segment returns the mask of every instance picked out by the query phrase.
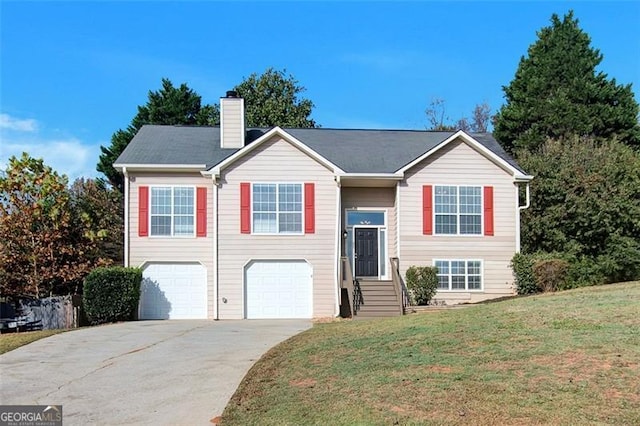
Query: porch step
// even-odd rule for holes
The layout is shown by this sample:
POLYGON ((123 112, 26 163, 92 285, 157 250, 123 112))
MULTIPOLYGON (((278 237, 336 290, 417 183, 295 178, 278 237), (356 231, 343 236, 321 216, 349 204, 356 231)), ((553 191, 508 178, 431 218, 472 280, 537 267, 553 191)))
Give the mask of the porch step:
POLYGON ((360 308, 354 318, 372 318, 398 316, 400 315, 399 303, 396 294, 392 281, 360 280, 360 285, 364 303, 360 305, 360 308))

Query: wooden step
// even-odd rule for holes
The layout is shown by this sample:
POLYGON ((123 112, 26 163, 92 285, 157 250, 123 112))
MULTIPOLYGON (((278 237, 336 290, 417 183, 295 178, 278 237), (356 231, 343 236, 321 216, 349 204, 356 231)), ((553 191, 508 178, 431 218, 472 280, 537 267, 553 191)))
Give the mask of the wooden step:
POLYGON ((397 302, 397 299, 395 295, 388 295, 368 294, 363 294, 362 300, 363 298, 364 302, 365 303, 378 302, 382 302, 393 303, 397 302))
POLYGON ((364 303, 360 305, 360 310, 352 318, 362 318, 360 319, 400 316, 401 312, 393 282, 389 280, 382 280, 359 279, 360 287, 364 303))
POLYGON ((353 316, 354 319, 363 318, 374 318, 387 317, 400 316, 400 311, 397 307, 394 309, 380 309, 362 310, 358 311, 357 315, 353 316))

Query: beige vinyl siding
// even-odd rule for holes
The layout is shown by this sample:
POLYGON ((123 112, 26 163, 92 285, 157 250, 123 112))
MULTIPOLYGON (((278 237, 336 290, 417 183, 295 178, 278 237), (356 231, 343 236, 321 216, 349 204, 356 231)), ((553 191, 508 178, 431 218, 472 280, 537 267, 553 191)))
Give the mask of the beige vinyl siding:
POLYGON ((222 183, 219 189, 219 240, 218 244, 219 274, 219 310, 221 319, 234 319, 243 318, 245 314, 244 297, 244 268, 253 259, 304 259, 311 265, 313 272, 313 317, 335 316, 336 304, 335 270, 337 261, 336 248, 336 185, 332 172, 283 139, 275 137, 223 170, 221 178, 222 183), (299 235, 264 235, 244 234, 240 233, 240 186, 241 182, 258 183, 315 183, 315 233, 299 235))
POLYGON ((407 173, 405 181, 401 183, 400 206, 400 231, 401 247, 400 251, 401 271, 403 275, 408 267, 412 265, 432 266, 432 259, 440 259, 483 260, 483 290, 466 292, 437 292, 436 299, 452 303, 467 301, 473 302, 513 294, 513 281, 512 272, 509 266, 511 259, 516 250, 516 187, 510 174, 465 143, 459 140, 451 143, 440 151, 414 167, 407 173), (423 235, 422 190, 423 185, 451 185, 494 186, 494 236, 445 236, 423 235))
POLYGON ((389 257, 396 257, 397 249, 397 229, 396 225, 397 221, 396 214, 396 191, 395 187, 389 188, 382 188, 342 187, 342 220, 343 228, 346 228, 346 211, 352 209, 375 210, 386 210, 387 244, 387 258, 383 260, 386 262, 386 269, 389 270, 389 257))
POLYGON ((207 273, 207 314, 209 318, 213 318, 214 285, 213 226, 214 215, 213 208, 213 189, 211 179, 202 177, 199 173, 195 174, 179 174, 175 173, 159 174, 152 174, 130 173, 129 194, 130 213, 129 224, 130 249, 129 254, 130 266, 139 267, 151 262, 198 262, 205 266, 207 273), (202 237, 138 237, 138 231, 139 193, 137 189, 141 186, 190 186, 207 188, 207 237, 202 237))

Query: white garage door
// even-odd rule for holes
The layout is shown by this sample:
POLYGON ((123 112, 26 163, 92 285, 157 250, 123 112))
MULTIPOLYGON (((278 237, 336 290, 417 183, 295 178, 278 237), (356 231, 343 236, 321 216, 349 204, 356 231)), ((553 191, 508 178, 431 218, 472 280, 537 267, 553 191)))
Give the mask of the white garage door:
POLYGON ((201 264, 195 263, 168 264, 163 263, 156 263, 147 265, 143 271, 143 278, 141 290, 140 311, 140 319, 207 319, 207 295, 206 270, 201 264))
POLYGON ((312 269, 306 261, 299 260, 291 261, 261 261, 251 262, 246 268, 246 318, 254 319, 312 318, 312 269))

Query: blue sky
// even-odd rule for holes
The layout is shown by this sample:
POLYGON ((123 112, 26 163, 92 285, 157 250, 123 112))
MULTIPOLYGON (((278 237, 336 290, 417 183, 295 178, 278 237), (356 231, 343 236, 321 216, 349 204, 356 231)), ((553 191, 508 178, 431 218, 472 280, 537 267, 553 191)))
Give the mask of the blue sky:
POLYGON ((27 151, 73 179, 79 176, 99 176, 95 169, 101 145, 108 145, 112 132, 127 126, 136 112, 136 106, 146 102, 148 90, 157 90, 164 76, 177 85, 184 82, 203 97, 203 103, 218 102, 219 97, 254 71, 260 73, 269 67, 285 68, 308 90, 303 94, 316 104, 312 117, 324 127, 424 129, 427 122, 424 111, 434 97, 446 100, 446 111, 452 120, 469 115, 476 104, 487 101, 495 113, 503 102, 502 86, 511 82, 520 58, 536 39, 536 31, 549 24, 550 15, 574 10, 582 29, 591 36, 593 46, 605 54, 600 69, 623 84, 632 83, 637 100, 640 86, 640 2, 257 2, 26 2, 0 1, 1 68, 0 81, 0 168, 5 169, 8 157, 27 151))

